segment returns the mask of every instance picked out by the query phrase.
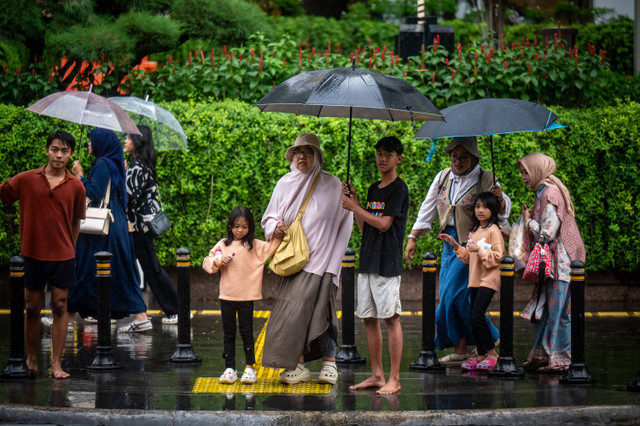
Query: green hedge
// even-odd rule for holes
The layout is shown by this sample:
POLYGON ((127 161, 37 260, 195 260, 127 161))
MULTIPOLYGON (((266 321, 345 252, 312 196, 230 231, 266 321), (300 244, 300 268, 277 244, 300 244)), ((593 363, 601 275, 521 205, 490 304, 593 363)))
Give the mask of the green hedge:
MULTIPOLYGON (((315 132, 320 136, 327 160, 325 169, 344 180, 346 173, 346 155, 347 120, 261 112, 252 105, 236 101, 209 103, 193 103, 178 101, 163 105, 176 115, 188 135, 189 152, 160 152, 158 167, 164 205, 175 226, 158 240, 158 253, 165 266, 175 262, 175 250, 183 245, 190 248, 194 264, 198 264, 217 240, 224 236, 224 225, 229 210, 239 203, 248 206, 259 221, 276 182, 290 167, 283 154, 298 134, 305 131, 315 132)), ((533 193, 524 187, 516 167, 516 159, 537 149, 554 157, 558 165, 557 175, 569 186, 576 207, 578 223, 587 247, 589 271, 640 271, 640 228, 637 217, 640 212, 640 175, 638 171, 640 160, 640 103, 628 102, 616 106, 580 110, 553 108, 568 129, 494 137, 497 175, 513 201, 512 222, 518 217, 520 204, 533 202, 533 193)), ((368 186, 378 177, 372 144, 384 135, 397 135, 405 144, 405 154, 398 171, 409 187, 411 203, 408 229, 413 222, 434 175, 449 162, 440 144, 431 163, 424 162, 432 143, 428 140, 411 140, 415 132, 407 122, 354 120, 351 177, 362 199, 368 186)), ((58 126, 71 130, 78 138, 79 126, 38 116, 19 107, 0 105, 0 182, 25 169, 37 167, 45 161, 44 144, 48 132, 58 126)), ((9 258, 19 252, 17 206, 2 205, 0 220, 0 262, 5 266, 9 258)), ((432 233, 419 240, 418 252, 433 251, 439 255, 442 245, 432 233)), ((482 166, 490 170, 488 141, 481 141, 482 166)), ((360 234, 355 227, 350 246, 359 249, 360 234)), ((87 167, 90 163, 83 148, 83 164, 87 167)))

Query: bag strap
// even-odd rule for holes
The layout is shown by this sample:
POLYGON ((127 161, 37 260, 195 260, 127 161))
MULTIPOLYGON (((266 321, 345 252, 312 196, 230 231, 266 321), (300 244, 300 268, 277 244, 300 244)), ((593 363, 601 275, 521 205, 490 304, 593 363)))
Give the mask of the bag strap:
MULTIPOLYGON (((109 203, 110 197, 111 179, 109 179, 108 185, 106 190, 105 195, 101 200, 100 208, 105 208, 107 207, 109 203)), ((87 207, 90 203, 92 201, 88 198, 86 198, 86 203, 87 207)))
POLYGON ((307 207, 310 201, 312 195, 316 187, 319 176, 319 173, 315 178, 313 183, 306 197, 301 206, 296 219, 301 220, 305 213, 307 207))

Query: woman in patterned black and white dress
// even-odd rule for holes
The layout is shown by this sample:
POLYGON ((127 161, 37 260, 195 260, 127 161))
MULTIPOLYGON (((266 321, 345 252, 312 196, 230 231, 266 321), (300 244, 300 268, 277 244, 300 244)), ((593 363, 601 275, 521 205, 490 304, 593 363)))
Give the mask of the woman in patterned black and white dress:
POLYGON ((177 293, 176 288, 167 273, 160 265, 154 248, 154 238, 149 231, 147 223, 151 221, 160 209, 157 192, 156 165, 156 157, 151 130, 146 126, 137 126, 142 135, 130 134, 125 142, 125 152, 130 153, 133 158, 126 172, 126 184, 128 200, 128 217, 134 229, 133 236, 136 254, 144 273, 144 278, 149 285, 155 297, 166 316, 161 322, 167 324, 177 324, 177 293))

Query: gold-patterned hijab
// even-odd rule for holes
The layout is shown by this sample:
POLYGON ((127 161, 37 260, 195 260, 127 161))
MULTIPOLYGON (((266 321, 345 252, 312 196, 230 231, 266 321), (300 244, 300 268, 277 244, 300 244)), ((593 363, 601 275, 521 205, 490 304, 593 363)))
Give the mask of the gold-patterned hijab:
POLYGON ((565 202, 568 213, 575 217, 575 210, 568 190, 561 180, 553 174, 556 170, 556 164, 553 158, 538 152, 533 152, 523 157, 518 161, 518 165, 522 167, 528 174, 534 187, 533 189, 536 190, 543 184, 556 189, 560 192, 565 202))

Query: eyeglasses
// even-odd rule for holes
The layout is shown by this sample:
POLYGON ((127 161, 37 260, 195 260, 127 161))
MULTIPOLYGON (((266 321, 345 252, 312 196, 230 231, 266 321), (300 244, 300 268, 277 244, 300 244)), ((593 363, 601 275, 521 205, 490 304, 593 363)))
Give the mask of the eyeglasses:
POLYGON ((470 160, 471 158, 471 156, 467 155, 460 156, 452 155, 450 157, 451 162, 453 163, 457 162, 462 163, 464 163, 470 160))
POLYGON ((309 157, 314 155, 314 153, 313 149, 305 149, 295 148, 293 151, 293 156, 295 157, 299 157, 303 155, 306 157, 309 157))

